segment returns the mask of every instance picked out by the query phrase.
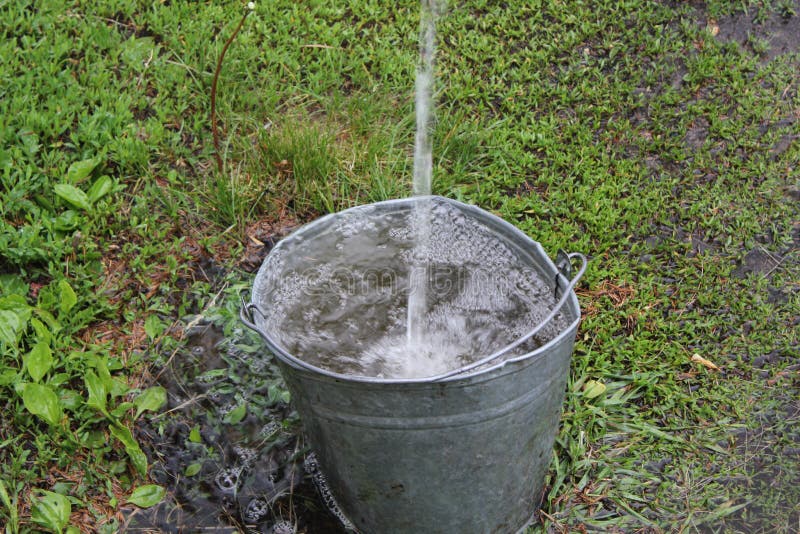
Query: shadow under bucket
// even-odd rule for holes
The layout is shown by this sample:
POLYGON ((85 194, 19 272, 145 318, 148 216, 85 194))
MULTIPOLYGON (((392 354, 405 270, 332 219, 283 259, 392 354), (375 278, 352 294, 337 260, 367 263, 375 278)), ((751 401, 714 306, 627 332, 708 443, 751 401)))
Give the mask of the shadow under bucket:
POLYGON ((305 261, 296 245, 317 239, 342 218, 359 210, 374 214, 409 213, 421 199, 417 197, 376 203, 329 215, 307 225, 279 243, 270 255, 283 256, 280 262, 265 261, 255 280, 252 300, 242 308, 242 321, 260 334, 276 359, 331 491, 344 515, 364 534, 403 533, 514 533, 531 524, 542 498, 543 486, 559 421, 580 310, 573 288, 587 265, 583 255, 559 253, 557 268, 539 244, 505 221, 476 207, 440 197, 421 197, 424 201, 455 210, 486 230, 522 263, 521 268, 540 277, 551 294, 546 317, 513 343, 458 368, 423 378, 381 378, 340 373, 291 353, 274 330, 274 322, 266 319, 273 295, 280 290, 286 273, 275 266, 292 264, 294 273, 305 261), (528 340, 556 318, 561 326, 529 351, 528 340), (580 258, 581 268, 571 279, 570 259, 580 258))

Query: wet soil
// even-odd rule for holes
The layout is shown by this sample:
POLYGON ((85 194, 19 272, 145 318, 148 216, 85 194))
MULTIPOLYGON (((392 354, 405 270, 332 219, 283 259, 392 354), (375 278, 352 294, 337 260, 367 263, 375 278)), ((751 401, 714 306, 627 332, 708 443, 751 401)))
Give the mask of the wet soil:
POLYGON ((297 417, 290 404, 277 370, 269 359, 261 355, 257 340, 248 339, 240 328, 234 328, 229 340, 218 325, 203 323, 194 327, 182 344, 162 367, 156 382, 168 391, 168 405, 159 417, 140 425, 138 435, 151 462, 151 479, 168 489, 168 498, 154 508, 137 510, 127 517, 123 532, 251 532, 281 534, 307 533, 338 534, 348 532, 334 514, 336 510, 302 435, 297 417))
POLYGON ((781 55, 800 51, 800 0, 796 0, 784 7, 768 14, 762 14, 760 10, 754 7, 747 11, 724 17, 717 21, 719 32, 716 37, 723 42, 736 42, 744 48, 759 54, 764 62, 769 61, 781 55))

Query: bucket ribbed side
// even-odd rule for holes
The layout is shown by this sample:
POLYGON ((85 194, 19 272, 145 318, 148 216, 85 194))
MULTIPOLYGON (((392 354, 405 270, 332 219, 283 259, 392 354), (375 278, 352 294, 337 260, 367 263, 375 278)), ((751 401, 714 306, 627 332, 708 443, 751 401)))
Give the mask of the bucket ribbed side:
POLYGON ((364 533, 510 533, 529 523, 538 505, 557 429, 572 347, 572 337, 565 337, 546 354, 509 365, 495 371, 447 382, 413 385, 349 384, 280 363, 281 369, 304 424, 311 445, 341 510, 364 533))

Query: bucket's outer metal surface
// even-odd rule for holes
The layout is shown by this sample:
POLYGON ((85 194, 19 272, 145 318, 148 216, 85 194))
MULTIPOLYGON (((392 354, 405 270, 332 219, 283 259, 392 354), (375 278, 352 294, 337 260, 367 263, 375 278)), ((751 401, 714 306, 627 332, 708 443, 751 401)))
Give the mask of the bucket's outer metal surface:
MULTIPOLYGON (((363 534, 408 533, 510 534, 518 531, 530 523, 541 500, 545 474, 551 459, 580 311, 574 291, 562 311, 571 323, 556 338, 533 352, 469 374, 457 375, 438 381, 405 381, 349 379, 299 365, 256 326, 277 360, 311 444, 340 508, 363 534)), ((473 206, 467 206, 468 212, 496 230, 498 237, 527 251, 532 264, 555 291, 558 284, 565 286, 566 281, 540 245, 506 222, 473 206)))

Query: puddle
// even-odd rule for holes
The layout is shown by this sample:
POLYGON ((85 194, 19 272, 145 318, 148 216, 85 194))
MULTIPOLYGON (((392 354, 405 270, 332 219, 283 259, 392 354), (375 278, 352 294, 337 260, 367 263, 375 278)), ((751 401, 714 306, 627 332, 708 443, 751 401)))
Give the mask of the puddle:
POLYGON ((208 323, 194 327, 179 348, 169 356, 156 381, 168 391, 168 404, 161 415, 137 427, 139 438, 150 459, 152 480, 168 489, 168 497, 154 508, 135 511, 126 518, 123 532, 253 532, 275 534, 340 534, 348 532, 334 515, 336 509, 324 487, 317 487, 323 481, 301 433, 298 417, 288 403, 288 397, 277 369, 269 359, 254 355, 260 350, 260 343, 247 337, 241 328, 235 328, 226 336, 218 326, 208 323))
POLYGON ((719 32, 716 38, 723 42, 737 42, 744 47, 749 49, 758 48, 757 43, 761 42, 763 49, 754 50, 762 55, 765 61, 769 61, 781 55, 800 51, 800 0, 795 0, 787 3, 787 9, 773 11, 762 17, 755 7, 743 12, 720 18, 718 24, 719 32))

